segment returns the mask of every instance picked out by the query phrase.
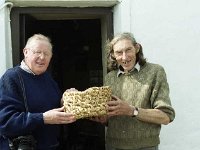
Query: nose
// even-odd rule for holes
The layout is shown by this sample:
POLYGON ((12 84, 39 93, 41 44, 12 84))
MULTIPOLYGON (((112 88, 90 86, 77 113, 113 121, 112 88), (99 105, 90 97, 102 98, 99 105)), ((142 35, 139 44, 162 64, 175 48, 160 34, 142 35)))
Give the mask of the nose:
POLYGON ((124 51, 123 50, 122 59, 126 59, 127 57, 127 53, 124 51))
POLYGON ((43 52, 39 55, 40 59, 44 59, 45 57, 45 56, 44 52, 43 52))

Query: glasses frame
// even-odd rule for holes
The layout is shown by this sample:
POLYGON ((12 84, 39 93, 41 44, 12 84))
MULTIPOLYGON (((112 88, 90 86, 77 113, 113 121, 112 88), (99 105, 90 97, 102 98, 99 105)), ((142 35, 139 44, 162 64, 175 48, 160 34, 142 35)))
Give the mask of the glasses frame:
POLYGON ((40 50, 37 50, 37 51, 33 49, 29 48, 30 51, 37 57, 41 57, 43 53, 43 55, 45 58, 49 58, 53 55, 52 54, 51 52, 44 52, 40 50))

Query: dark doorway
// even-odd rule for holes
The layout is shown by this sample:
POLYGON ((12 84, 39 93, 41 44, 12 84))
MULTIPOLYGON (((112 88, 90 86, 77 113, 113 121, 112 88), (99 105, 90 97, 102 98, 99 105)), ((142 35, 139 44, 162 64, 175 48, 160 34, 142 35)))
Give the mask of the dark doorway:
POLYGON ((41 33, 50 37, 52 41, 53 47, 53 56, 51 64, 49 70, 52 74, 54 78, 58 83, 63 92, 67 89, 73 87, 79 90, 84 90, 89 87, 94 86, 101 86, 103 83, 103 74, 101 44, 101 26, 100 19, 76 19, 72 20, 46 20, 48 21, 40 20, 29 21, 25 27, 26 30, 25 35, 26 39, 36 33, 41 33))
MULTIPOLYGON (((55 17, 50 18, 52 14, 51 10, 39 9, 40 10, 16 8, 11 12, 12 25, 11 23, 12 30, 13 46, 13 60, 15 65, 23 59, 21 51, 25 45, 28 38, 29 37, 36 33, 41 33, 51 38, 53 45, 53 57, 50 65, 49 70, 53 77, 57 82, 62 92, 69 88, 75 88, 79 90, 83 90, 93 86, 103 86, 103 69, 102 54, 102 17, 99 13, 95 16, 96 11, 92 11, 95 15, 92 17, 80 17, 76 18, 75 16, 65 19, 55 19, 55 17), (47 13, 48 19, 43 16, 41 12, 47 13)), ((63 140, 62 145, 63 149, 74 150, 105 150, 105 129, 103 125, 86 119, 81 119, 74 123, 66 126, 62 129, 63 140)), ((105 10, 101 12, 108 22, 109 19, 113 17, 110 9, 108 13, 104 14, 105 10)), ((106 32, 110 31, 108 35, 112 35, 112 31, 109 25, 106 32)), ((62 18, 60 11, 58 17, 62 18)))

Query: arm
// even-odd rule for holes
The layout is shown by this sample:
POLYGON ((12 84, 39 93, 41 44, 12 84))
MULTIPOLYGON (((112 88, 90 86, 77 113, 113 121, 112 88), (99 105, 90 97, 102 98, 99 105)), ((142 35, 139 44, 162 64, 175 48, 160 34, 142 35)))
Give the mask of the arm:
POLYGON ((23 101, 22 91, 21 90, 20 85, 17 74, 13 71, 9 69, 2 77, 0 81, 0 117, 1 115, 0 122, 0 130, 1 134, 8 136, 13 136, 23 134, 28 132, 33 129, 38 125, 43 124, 42 113, 34 113, 36 114, 27 113, 24 106, 23 101), (35 124, 31 124, 34 119, 35 124))
POLYGON ((162 111, 158 109, 147 109, 139 108, 138 115, 135 117, 139 120, 146 122, 158 124, 162 124, 167 125, 170 121, 169 117, 162 111))
POLYGON ((63 112, 63 108, 61 108, 50 110, 44 113, 40 112, 36 113, 26 112, 23 102, 23 98, 21 89, 19 81, 16 74, 13 73, 15 72, 10 71, 3 75, 0 81, 0 129, 0 133, 5 136, 15 136, 22 135, 31 131, 40 126, 40 127, 45 125, 43 124, 64 124, 72 122, 70 121, 75 121, 74 117, 63 112), (68 121, 70 117, 72 120, 68 121))
MULTIPOLYGON (((175 113, 173 108, 172 108, 169 96, 169 88, 165 72, 163 68, 159 66, 156 66, 153 71, 155 74, 152 79, 152 82, 150 82, 150 84, 152 83, 150 94, 151 95, 146 98, 146 100, 144 99, 145 103, 147 100, 148 104, 149 105, 143 106, 138 103, 140 105, 133 106, 135 105, 132 106, 123 100, 122 100, 115 96, 113 96, 112 101, 108 102, 108 116, 123 115, 133 116, 133 111, 135 107, 139 107, 139 113, 137 117, 137 119, 142 121, 149 122, 157 124, 167 124, 173 120, 175 116, 175 113)), ((108 73, 106 80, 105 80, 107 85, 111 85, 113 84, 110 79, 109 74, 108 73)))
MULTIPOLYGON (((158 109, 149 109, 139 108, 138 113, 139 114, 135 117, 139 120, 146 122, 158 124, 165 124, 165 125, 169 123, 170 121, 169 116, 168 118, 167 114, 162 111, 158 109)), ((127 103, 119 99, 118 97, 114 96, 113 95, 113 100, 109 102, 108 103, 108 116, 122 115, 126 115, 132 117, 133 117, 133 112, 135 108, 135 106, 131 106, 127 103)))
POLYGON ((158 69, 155 80, 155 85, 154 85, 150 99, 150 101, 151 107, 155 109, 155 114, 156 112, 160 115, 159 116, 163 118, 164 123, 167 123, 166 119, 167 119, 168 116, 169 121, 168 123, 172 122, 174 120, 175 116, 175 111, 172 106, 171 103, 171 101, 169 95, 170 90, 169 87, 167 80, 166 74, 164 69, 161 65, 158 69), (159 109, 159 113, 158 111, 159 109))

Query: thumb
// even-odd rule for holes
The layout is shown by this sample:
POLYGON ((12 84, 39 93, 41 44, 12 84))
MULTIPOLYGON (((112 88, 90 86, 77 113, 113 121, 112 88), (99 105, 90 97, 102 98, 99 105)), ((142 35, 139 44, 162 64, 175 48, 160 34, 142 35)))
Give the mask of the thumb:
POLYGON ((57 111, 62 112, 64 111, 64 106, 60 107, 62 108, 56 108, 53 110, 57 111))

